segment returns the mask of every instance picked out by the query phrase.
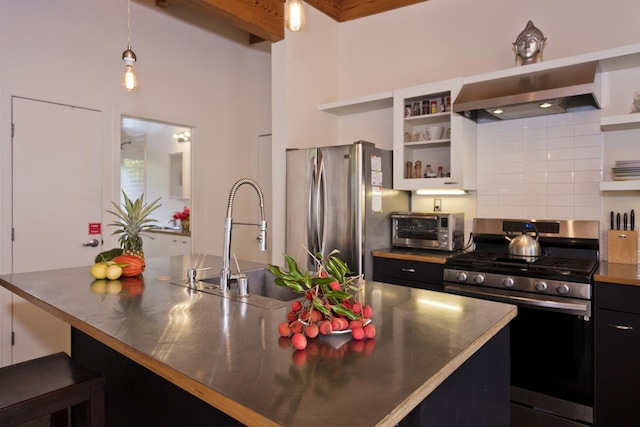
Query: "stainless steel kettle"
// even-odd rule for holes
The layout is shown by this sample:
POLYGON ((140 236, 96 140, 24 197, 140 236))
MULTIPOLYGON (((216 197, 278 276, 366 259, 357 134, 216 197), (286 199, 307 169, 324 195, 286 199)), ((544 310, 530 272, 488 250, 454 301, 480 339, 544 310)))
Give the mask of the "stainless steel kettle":
POLYGON ((526 223, 521 235, 514 237, 508 235, 504 237, 510 241, 508 249, 510 255, 523 257, 529 261, 541 255, 541 247, 538 240, 539 236, 538 230, 533 223, 526 223), (528 233, 530 228, 535 231, 535 238, 531 237, 528 233))

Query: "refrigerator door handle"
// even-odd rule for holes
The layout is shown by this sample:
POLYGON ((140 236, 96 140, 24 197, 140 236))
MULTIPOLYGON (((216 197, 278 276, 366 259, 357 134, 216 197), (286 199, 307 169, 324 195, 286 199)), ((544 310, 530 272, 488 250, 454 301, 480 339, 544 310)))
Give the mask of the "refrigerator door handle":
POLYGON ((324 254, 324 200, 326 181, 324 160, 321 154, 318 155, 318 180, 316 188, 316 209, 315 213, 316 217, 315 219, 316 229, 317 249, 320 253, 324 254))
POLYGON ((316 217, 316 197, 315 197, 318 178, 317 164, 314 159, 312 165, 311 176, 309 182, 308 201, 307 212, 307 240, 306 244, 309 251, 313 253, 316 249, 316 230, 317 224, 316 217))

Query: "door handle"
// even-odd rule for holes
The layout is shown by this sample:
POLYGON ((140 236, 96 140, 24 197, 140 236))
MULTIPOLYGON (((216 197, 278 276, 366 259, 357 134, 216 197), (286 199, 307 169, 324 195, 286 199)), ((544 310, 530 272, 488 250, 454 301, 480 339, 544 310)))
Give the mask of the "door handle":
POLYGON ((99 241, 96 239, 92 239, 88 242, 83 244, 84 247, 96 247, 99 245, 99 241))

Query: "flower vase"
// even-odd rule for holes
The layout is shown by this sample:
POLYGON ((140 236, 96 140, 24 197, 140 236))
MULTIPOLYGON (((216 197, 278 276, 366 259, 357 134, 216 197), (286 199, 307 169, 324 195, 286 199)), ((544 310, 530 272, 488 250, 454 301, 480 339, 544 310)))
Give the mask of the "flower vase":
POLYGON ((181 227, 183 232, 185 231, 189 231, 190 225, 190 220, 188 219, 184 219, 186 220, 181 220, 181 227))

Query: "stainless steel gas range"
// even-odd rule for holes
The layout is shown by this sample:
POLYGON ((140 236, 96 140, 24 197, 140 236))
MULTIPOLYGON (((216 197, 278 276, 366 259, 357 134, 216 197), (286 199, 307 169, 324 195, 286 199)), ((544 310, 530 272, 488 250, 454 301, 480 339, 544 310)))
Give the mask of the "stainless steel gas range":
POLYGON ((593 277, 599 261, 599 222, 584 220, 525 220, 476 218, 473 225, 473 238, 474 250, 452 257, 444 265, 444 288, 446 292, 515 304, 518 308, 518 315, 510 327, 511 341, 512 426, 581 426, 593 424, 593 332, 592 311, 593 277), (508 238, 525 232, 538 239, 540 254, 534 256, 510 255, 508 238))

